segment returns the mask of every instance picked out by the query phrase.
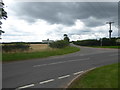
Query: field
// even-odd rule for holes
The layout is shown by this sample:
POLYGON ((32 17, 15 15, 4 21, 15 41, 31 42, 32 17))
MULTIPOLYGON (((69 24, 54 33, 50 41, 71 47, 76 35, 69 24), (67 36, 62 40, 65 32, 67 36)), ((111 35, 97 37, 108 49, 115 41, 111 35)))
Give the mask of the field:
POLYGON ((100 67, 93 70, 83 75, 73 82, 69 87, 70 88, 118 88, 118 72, 119 68, 118 63, 117 64, 113 64, 105 66, 100 67))
POLYGON ((46 44, 31 44, 31 49, 27 51, 22 51, 21 53, 18 49, 18 52, 16 49, 16 52, 11 52, 7 53, 3 52, 2 55, 2 61, 4 62, 21 60, 29 59, 38 58, 42 58, 51 56, 62 55, 71 53, 81 50, 79 48, 75 47, 68 46, 68 47, 60 49, 55 49, 51 48, 46 44))
MULTIPOLYGON (((30 44, 30 49, 25 51, 21 51, 17 49, 13 51, 8 52, 8 53, 12 53, 25 52, 39 52, 37 51, 41 52, 40 51, 52 50, 52 48, 51 48, 46 44, 30 44)), ((7 53, 5 52, 3 51, 3 53, 7 53)), ((8 43, 8 45, 9 45, 9 44, 8 43)))
POLYGON ((28 52, 33 52, 44 51, 53 50, 53 48, 51 48, 46 44, 30 44, 31 48, 28 52))

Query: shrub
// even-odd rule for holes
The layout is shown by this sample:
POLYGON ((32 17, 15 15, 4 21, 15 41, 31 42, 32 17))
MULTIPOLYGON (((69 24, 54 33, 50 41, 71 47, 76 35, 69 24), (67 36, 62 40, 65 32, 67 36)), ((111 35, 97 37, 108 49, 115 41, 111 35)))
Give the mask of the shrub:
POLYGON ((100 41, 96 40, 92 39, 94 40, 88 40, 76 41, 73 42, 74 44, 84 46, 99 46, 100 45, 100 41))
POLYGON ((64 48, 69 45, 69 42, 64 40, 59 40, 54 42, 53 42, 49 44, 50 47, 55 48, 64 48))
POLYGON ((29 50, 30 46, 29 44, 21 43, 15 43, 17 44, 12 44, 4 45, 2 46, 2 50, 5 52, 9 52, 17 50, 26 51, 24 50, 29 50))
POLYGON ((103 46, 116 46, 117 45, 116 40, 118 39, 114 38, 109 39, 107 38, 103 38, 102 40, 103 46))
MULTIPOLYGON (((90 39, 92 40, 85 40, 77 41, 73 41, 74 44, 84 46, 100 46, 101 44, 101 39, 97 40, 93 39, 94 40, 90 39)), ((102 46, 115 46, 119 44, 115 41, 120 38, 110 38, 112 39, 106 38, 102 38, 102 46)))

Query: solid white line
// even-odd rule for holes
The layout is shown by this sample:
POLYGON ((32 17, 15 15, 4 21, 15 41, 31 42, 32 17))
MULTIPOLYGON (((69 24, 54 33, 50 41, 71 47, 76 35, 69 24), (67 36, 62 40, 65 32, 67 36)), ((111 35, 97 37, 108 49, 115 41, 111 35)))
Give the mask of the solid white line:
POLYGON ((50 79, 50 80, 43 81, 38 84, 43 84, 54 81, 54 79, 50 79))
POLYGON ((84 72, 85 71, 82 71, 78 72, 72 74, 75 75, 76 75, 84 72))
POLYGON ((86 58, 82 59, 79 59, 66 61, 60 62, 56 62, 47 64, 35 65, 32 67, 38 67, 51 65, 59 64, 64 63, 68 63, 66 62, 70 63, 68 62, 80 61, 85 60, 89 60, 91 58, 86 58))
POLYGON ((34 84, 30 84, 30 85, 23 86, 16 89, 17 90, 18 90, 31 87, 36 86, 34 84))
POLYGON ((71 75, 67 75, 63 76, 57 78, 60 79, 61 79, 69 77, 71 75))

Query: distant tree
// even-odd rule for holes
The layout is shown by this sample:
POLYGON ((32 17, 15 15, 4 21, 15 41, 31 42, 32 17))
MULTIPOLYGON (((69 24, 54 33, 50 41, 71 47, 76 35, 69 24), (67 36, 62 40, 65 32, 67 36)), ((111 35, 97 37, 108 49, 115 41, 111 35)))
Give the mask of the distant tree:
POLYGON ((53 42, 49 44, 50 47, 55 48, 64 48, 68 46, 69 44, 70 43, 64 40, 59 40, 54 42, 53 42))
POLYGON ((67 37, 69 35, 65 34, 64 33, 64 37, 67 37))
POLYGON ((67 34, 64 34, 64 40, 69 42, 70 40, 67 34))

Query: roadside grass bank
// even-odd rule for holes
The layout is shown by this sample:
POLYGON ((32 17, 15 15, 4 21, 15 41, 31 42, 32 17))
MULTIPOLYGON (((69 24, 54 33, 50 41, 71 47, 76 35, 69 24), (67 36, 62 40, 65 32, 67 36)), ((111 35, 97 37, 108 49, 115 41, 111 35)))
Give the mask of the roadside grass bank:
POLYGON ((75 88, 118 88, 118 69, 119 71, 118 62, 117 64, 113 64, 100 67, 86 73, 78 78, 74 81, 73 82, 68 88, 72 88, 70 89, 75 88))
POLYGON ((50 49, 43 51, 29 52, 25 52, 11 53, 3 53, 2 56, 2 60, 3 62, 10 61, 25 60, 26 59, 41 58, 52 56, 62 55, 71 53, 76 52, 80 50, 80 48, 68 46, 68 47, 60 49, 50 49))
POLYGON ((90 47, 99 48, 111 48, 116 49, 120 49, 120 46, 92 46, 90 47))
POLYGON ((2 48, 2 51, 3 53, 19 53, 19 52, 38 52, 38 51, 45 51, 45 50, 50 50, 54 48, 51 48, 48 46, 48 44, 22 44, 22 46, 19 46, 19 48, 17 46, 21 44, 3 44, 2 46, 3 46, 2 48), (28 45, 29 47, 28 49, 25 48, 25 49, 22 46, 24 46, 24 45, 28 45), (6 46, 5 51, 3 47, 6 46), (16 48, 13 48, 13 47, 15 47, 15 45, 16 45, 16 48), (13 49, 11 49, 12 47, 13 49), (14 45, 14 46, 11 45, 14 45), (7 48, 7 51, 6 51, 7 48), (7 47, 8 46, 8 47, 7 47))

